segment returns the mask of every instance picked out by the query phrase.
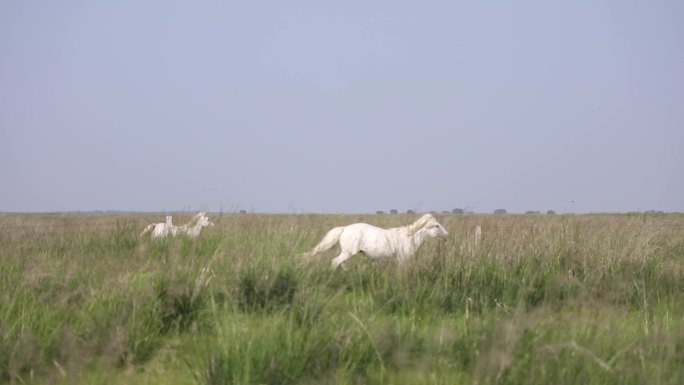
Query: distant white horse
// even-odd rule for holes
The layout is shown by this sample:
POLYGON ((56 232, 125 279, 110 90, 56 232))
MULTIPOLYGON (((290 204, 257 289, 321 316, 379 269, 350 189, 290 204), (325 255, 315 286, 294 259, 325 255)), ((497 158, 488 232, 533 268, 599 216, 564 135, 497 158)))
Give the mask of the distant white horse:
POLYGON ((154 223, 149 225, 145 228, 141 234, 141 236, 146 234, 151 231, 152 231, 151 237, 156 238, 161 238, 166 236, 170 234, 175 236, 175 227, 172 223, 172 216, 166 216, 166 222, 162 223, 154 223))
POLYGON ((214 223, 210 221, 205 212, 200 212, 193 217, 189 223, 179 226, 174 226, 173 236, 179 233, 184 234, 190 237, 194 238, 198 236, 203 228, 209 226, 214 226, 214 223))
POLYGON ((352 256, 360 252, 365 254, 372 259, 389 258, 393 257, 403 261, 414 253, 426 238, 448 238, 448 233, 440 223, 430 214, 426 214, 410 225, 397 228, 384 229, 365 223, 358 223, 334 228, 327 233, 319 244, 309 252, 304 254, 306 258, 330 249, 339 243, 341 247, 341 252, 332 262, 332 267, 336 268, 352 256))
POLYGON ((166 216, 166 223, 153 223, 146 227, 141 234, 141 237, 151 231, 152 232, 151 236, 154 238, 162 238, 168 235, 175 236, 179 234, 185 234, 190 237, 195 238, 200 234, 202 228, 215 225, 213 224, 206 215, 206 212, 200 212, 193 217, 187 224, 176 226, 172 225, 172 216, 166 216))

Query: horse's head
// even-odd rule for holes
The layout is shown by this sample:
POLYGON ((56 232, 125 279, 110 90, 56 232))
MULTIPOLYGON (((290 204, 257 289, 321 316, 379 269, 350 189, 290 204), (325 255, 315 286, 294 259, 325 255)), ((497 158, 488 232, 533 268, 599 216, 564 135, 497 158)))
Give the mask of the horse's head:
POLYGON ((440 238, 445 239, 448 237, 448 233, 444 227, 435 219, 433 215, 429 214, 426 214, 409 226, 409 233, 411 234, 416 232, 420 230, 425 230, 428 236, 434 238, 440 238))
POLYGON ((204 211, 200 217, 199 216, 198 223, 201 227, 214 226, 214 223, 210 221, 210 219, 205 215, 204 211))
POLYGON ((424 217, 426 218, 426 221, 422 228, 426 230, 428 235, 433 238, 438 238, 445 239, 448 237, 448 233, 444 227, 430 214, 426 214, 424 217))

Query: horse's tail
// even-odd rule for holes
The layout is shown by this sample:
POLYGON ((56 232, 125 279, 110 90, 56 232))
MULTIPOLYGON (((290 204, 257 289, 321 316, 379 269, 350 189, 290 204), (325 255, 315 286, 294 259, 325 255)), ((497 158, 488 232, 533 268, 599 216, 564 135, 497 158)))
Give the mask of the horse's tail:
POLYGON ((140 235, 141 236, 145 235, 146 234, 152 230, 157 225, 155 224, 150 224, 144 229, 140 235))
POLYGON ((330 249, 335 246, 338 242, 341 234, 346 226, 342 226, 331 229, 324 237, 318 245, 310 251, 302 255, 306 258, 314 256, 319 253, 330 249))

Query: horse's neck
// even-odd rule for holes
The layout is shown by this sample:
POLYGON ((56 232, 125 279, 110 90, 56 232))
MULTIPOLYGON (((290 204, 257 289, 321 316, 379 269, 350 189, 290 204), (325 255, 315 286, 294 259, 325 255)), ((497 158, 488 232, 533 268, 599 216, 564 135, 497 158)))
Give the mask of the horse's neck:
POLYGON ((402 250, 398 251, 405 256, 409 256, 415 252, 425 240, 427 235, 426 234, 426 230, 422 229, 415 232, 411 235, 406 231, 401 232, 402 238, 401 246, 402 250))
POLYGON ((422 229, 414 233, 411 237, 412 242, 410 243, 415 247, 414 251, 423 243, 427 236, 427 234, 426 230, 422 229))
POLYGON ((200 223, 199 222, 191 226, 186 225, 186 227, 185 229, 187 233, 193 235, 197 235, 202 227, 200 223))

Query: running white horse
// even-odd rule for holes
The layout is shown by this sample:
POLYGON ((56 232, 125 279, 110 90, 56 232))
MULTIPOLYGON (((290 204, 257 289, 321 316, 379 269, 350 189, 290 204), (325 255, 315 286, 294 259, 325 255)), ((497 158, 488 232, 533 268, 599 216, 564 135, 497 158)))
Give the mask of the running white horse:
POLYGON ((205 212, 200 212, 193 217, 189 223, 179 226, 174 226, 173 236, 179 233, 184 234, 192 238, 198 237, 202 228, 209 226, 214 226, 214 223, 210 221, 205 212))
POLYGON ((440 223, 430 214, 426 214, 408 226, 396 228, 385 229, 364 223, 358 223, 334 228, 327 233, 319 244, 309 252, 304 254, 306 258, 330 249, 339 243, 342 252, 332 261, 332 267, 336 268, 352 256, 360 252, 373 259, 389 258, 394 257, 401 261, 405 260, 415 252, 426 238, 448 238, 448 233, 440 223))
POLYGON ((166 216, 166 222, 160 223, 154 223, 149 225, 145 228, 141 234, 141 237, 151 231, 152 232, 151 236, 154 238, 162 238, 170 234, 175 236, 175 227, 172 223, 172 216, 166 216))

